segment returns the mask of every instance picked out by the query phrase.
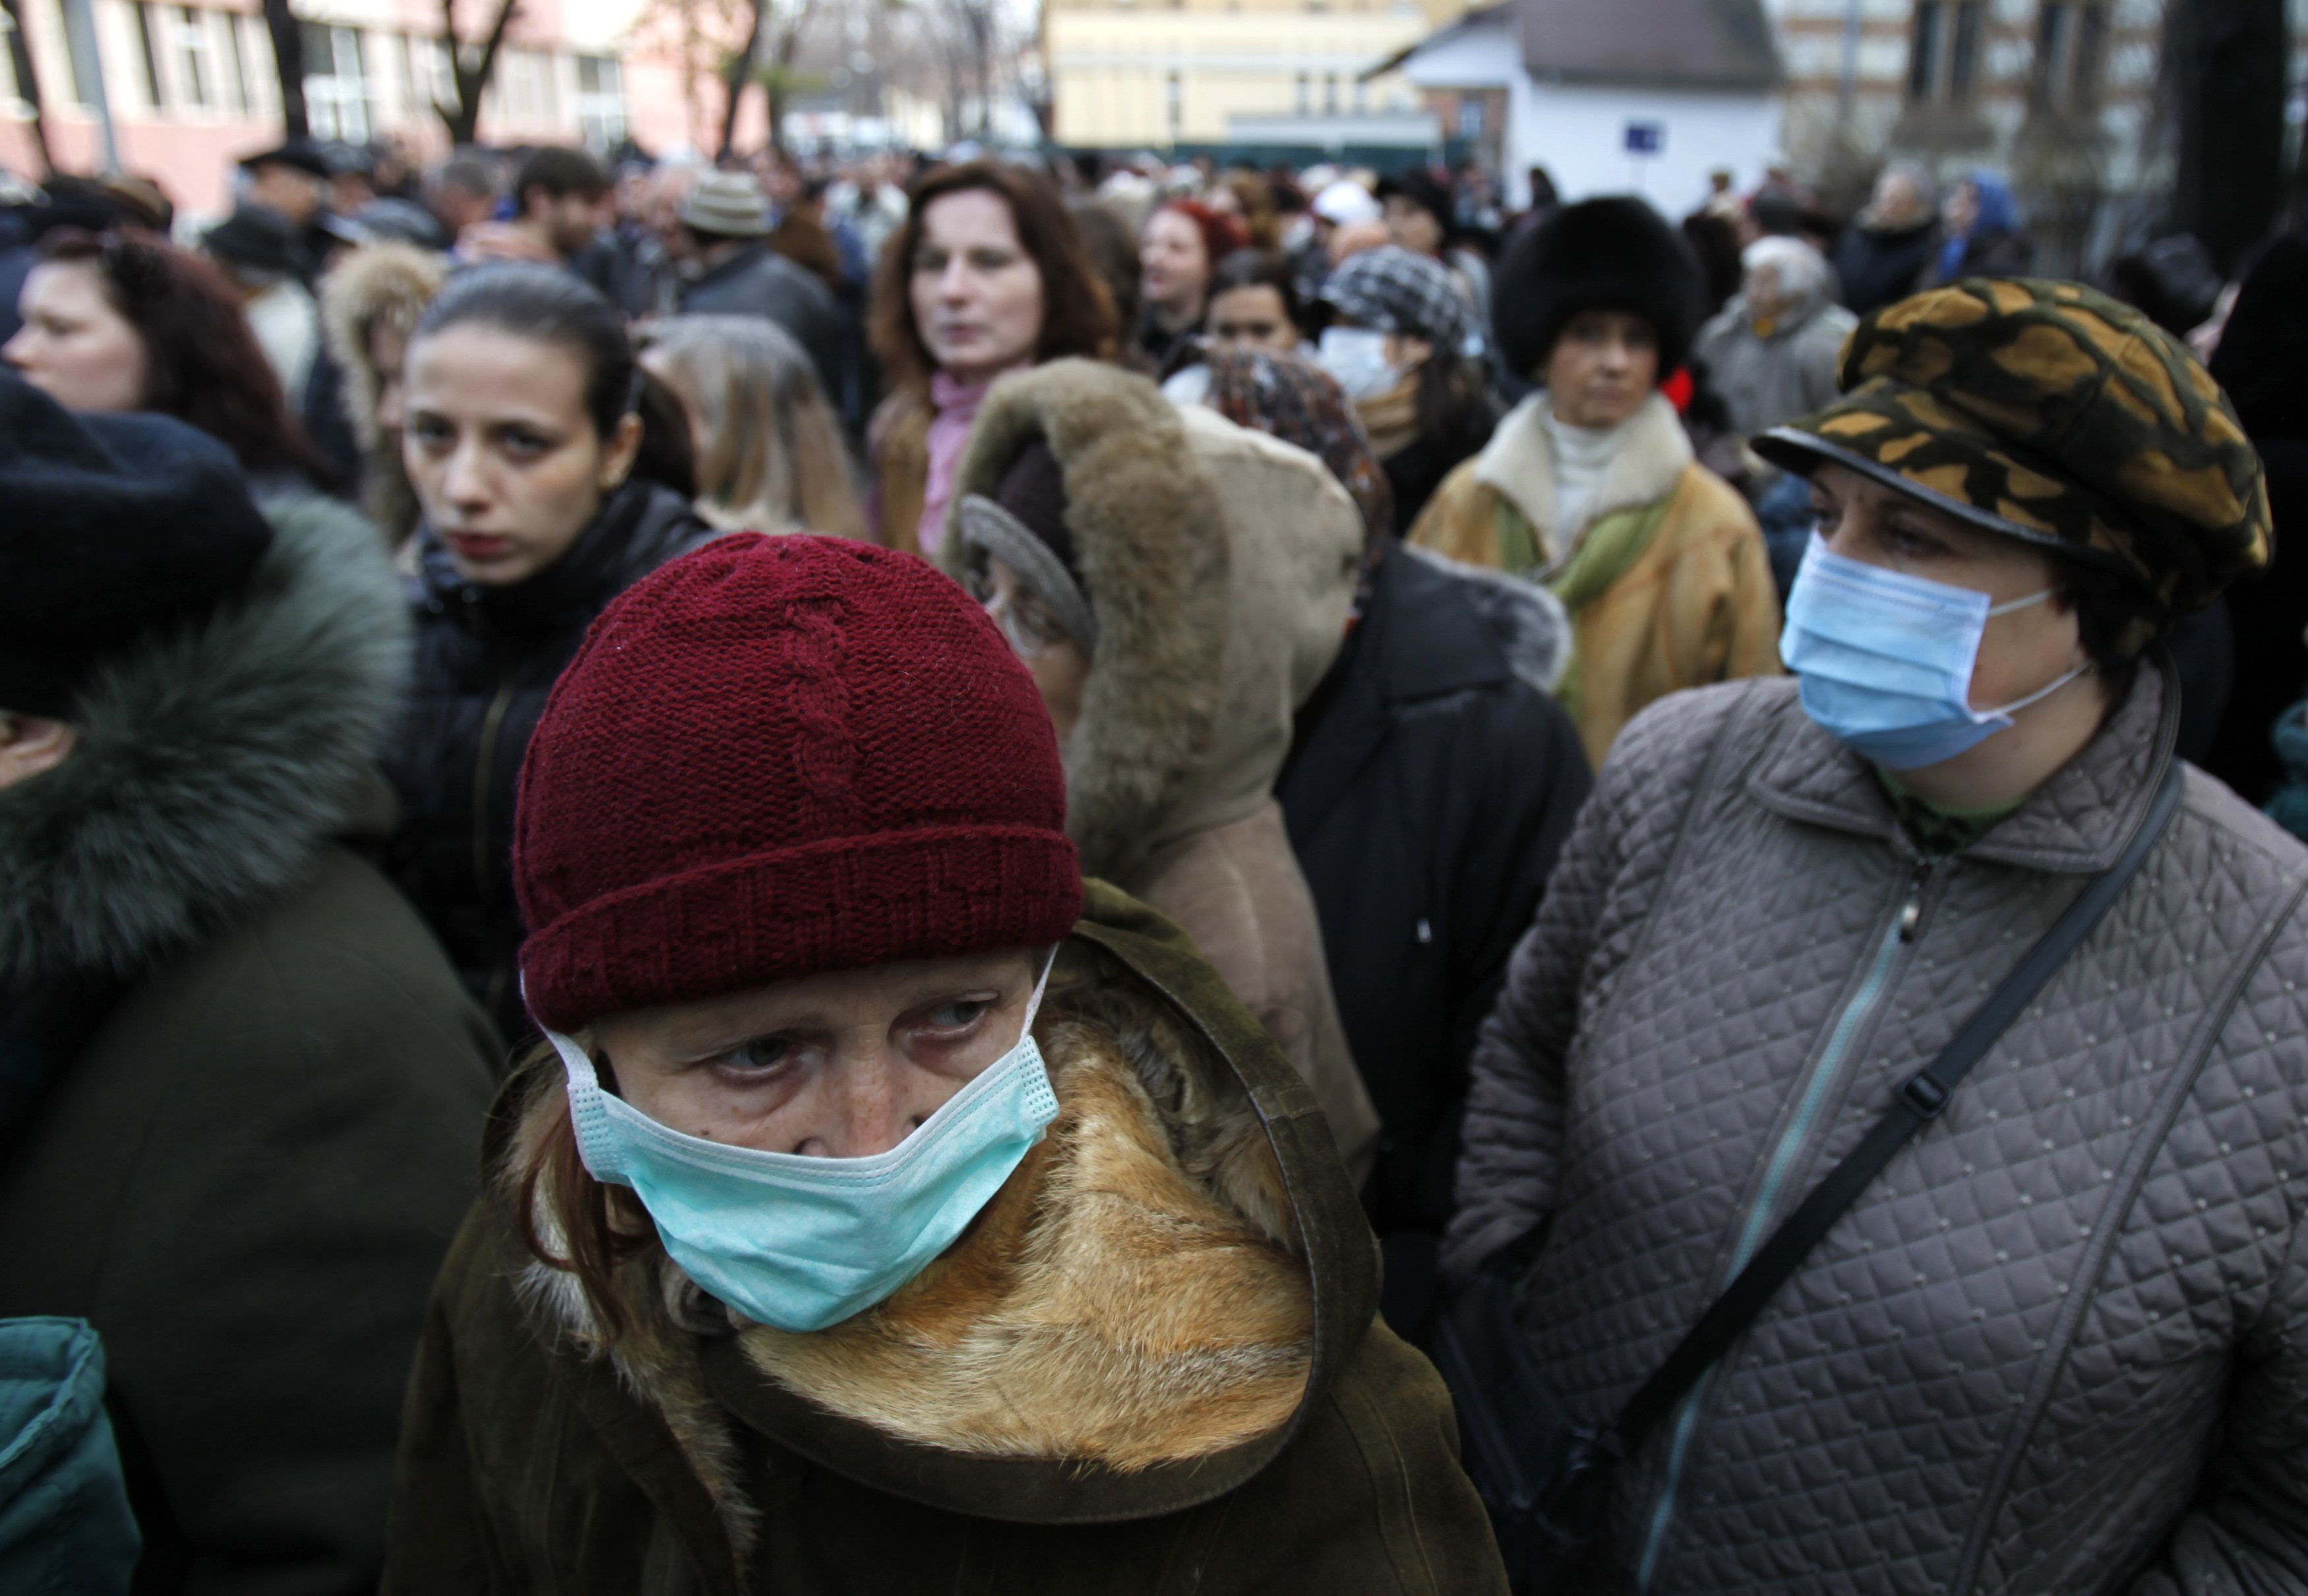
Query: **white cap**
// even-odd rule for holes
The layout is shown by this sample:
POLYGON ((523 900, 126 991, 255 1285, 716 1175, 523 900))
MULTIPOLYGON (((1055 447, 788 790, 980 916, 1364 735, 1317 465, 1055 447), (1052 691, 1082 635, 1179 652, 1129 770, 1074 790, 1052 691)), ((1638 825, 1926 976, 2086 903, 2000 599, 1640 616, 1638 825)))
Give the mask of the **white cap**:
POLYGON ((1316 216, 1335 225, 1379 220, 1383 214, 1382 207, 1368 189, 1349 180, 1340 179, 1325 187, 1313 201, 1312 209, 1316 216))

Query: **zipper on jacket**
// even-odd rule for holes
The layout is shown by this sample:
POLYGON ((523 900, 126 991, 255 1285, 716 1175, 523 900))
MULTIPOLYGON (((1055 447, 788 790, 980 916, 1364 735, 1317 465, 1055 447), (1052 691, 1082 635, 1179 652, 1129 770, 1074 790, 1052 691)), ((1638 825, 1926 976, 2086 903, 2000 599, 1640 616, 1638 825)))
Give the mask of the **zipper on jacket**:
POLYGON ((509 681, 498 689, 485 715, 478 742, 473 793, 472 862, 482 904, 493 901, 490 837, 491 799, 495 759, 504 721, 512 701, 514 688, 509 681))
MULTIPOLYGON (((1882 933, 1861 983, 1838 1017, 1794 1113, 1771 1151, 1761 1186, 1746 1215, 1722 1283, 1726 1286, 1743 1271, 1768 1236, 1788 1174, 1813 1131, 1859 1031, 1883 996, 1902 948, 1914 940, 1922 918, 1922 897, 1934 862, 1926 859, 1914 865, 1906 896, 1882 933)), ((1686 1454, 1714 1372, 1711 1369, 1693 1387, 1678 1408, 1672 1430, 1664 1485, 1648 1526, 1635 1579, 1638 1592, 1648 1592, 1673 1516, 1686 1454)))

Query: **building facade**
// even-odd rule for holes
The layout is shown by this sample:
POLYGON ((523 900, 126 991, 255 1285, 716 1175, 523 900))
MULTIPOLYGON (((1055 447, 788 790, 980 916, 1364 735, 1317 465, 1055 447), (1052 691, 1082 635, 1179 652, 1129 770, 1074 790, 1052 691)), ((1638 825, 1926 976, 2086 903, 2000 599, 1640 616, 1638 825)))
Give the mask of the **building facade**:
POLYGON ((1052 97, 1052 138, 1069 148, 1151 149, 1270 141, 1298 122, 1313 142, 1358 118, 1395 116, 1421 109, 1418 90, 1399 73, 1368 77, 1370 67, 1432 31, 1462 9, 1462 0, 1045 0, 1041 44, 1052 97))
MULTIPOLYGON (((41 90, 48 149, 61 170, 100 171, 104 156, 94 107, 99 64, 125 172, 153 177, 188 216, 211 216, 228 208, 234 165, 240 157, 280 142, 280 93, 270 35, 254 0, 90 0, 98 59, 93 64, 74 50, 60 0, 25 0, 28 46, 41 90)), ((672 58, 634 44, 646 0, 522 0, 480 108, 479 136, 491 144, 579 142, 606 152, 631 139, 657 150, 698 142, 719 130, 719 85, 707 81, 702 103, 672 58)), ((446 133, 432 105, 452 93, 438 5, 428 0, 316 0, 301 4, 308 123, 316 140, 399 141, 424 158, 445 151, 446 133)), ((0 50, 0 166, 21 175, 39 172, 27 100, 16 82, 10 52, 0 50)), ((479 32, 493 11, 469 0, 459 21, 479 32)))

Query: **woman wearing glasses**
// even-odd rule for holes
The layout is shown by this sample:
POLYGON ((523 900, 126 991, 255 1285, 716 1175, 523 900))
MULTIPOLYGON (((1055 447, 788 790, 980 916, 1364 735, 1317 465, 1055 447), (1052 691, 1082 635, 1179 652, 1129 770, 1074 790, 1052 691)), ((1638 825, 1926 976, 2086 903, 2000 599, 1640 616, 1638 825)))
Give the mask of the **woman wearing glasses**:
POLYGON ((1109 880, 1176 920, 1313 1087, 1357 1182, 1371 1169, 1379 1124, 1349 1053, 1330 983, 1314 907, 1270 790, 1289 747, 1294 716, 1339 648, 1364 535, 1355 504, 1314 456, 1230 424, 1201 407, 1173 408, 1150 382, 1096 362, 1064 360, 1002 382, 989 397, 960 463, 948 566, 982 599, 1028 666, 1050 711, 1068 773, 1068 827, 1089 873, 1109 880))

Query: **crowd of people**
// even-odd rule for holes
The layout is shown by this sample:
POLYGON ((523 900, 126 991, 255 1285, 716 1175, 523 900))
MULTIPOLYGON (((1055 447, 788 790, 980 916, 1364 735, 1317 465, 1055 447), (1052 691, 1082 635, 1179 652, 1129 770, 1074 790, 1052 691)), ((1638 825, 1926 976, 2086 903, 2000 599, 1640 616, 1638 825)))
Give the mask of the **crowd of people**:
POLYGON ((2308 1569, 2307 591, 2278 536, 2308 471, 2308 414, 2291 397, 2308 242, 2279 233, 2225 287, 2191 239, 2143 246, 2097 286, 2040 278, 2009 184, 1894 162, 1846 225, 1784 172, 1674 219, 1632 194, 1502 208, 1485 173, 994 159, 603 163, 580 150, 461 150, 438 165, 293 141, 242 162, 228 216, 184 227, 150 184, 53 177, 0 226, 0 1384, 25 1443, 0 1454, 0 1587, 157 1591, 1979 1591, 2276 1592, 2308 1569), (1553 1493, 1515 1462, 1540 1440, 1462 1339, 1485 1303, 1502 1314, 1512 1380, 1584 1426, 1600 1471, 1553 1493), (1823 1191, 1834 1201, 1778 1285, 1653 1403, 1709 1305, 1778 1257, 1823 1191), (1900 1104, 1920 1105, 1881 1174, 1838 1180, 1900 1104))

